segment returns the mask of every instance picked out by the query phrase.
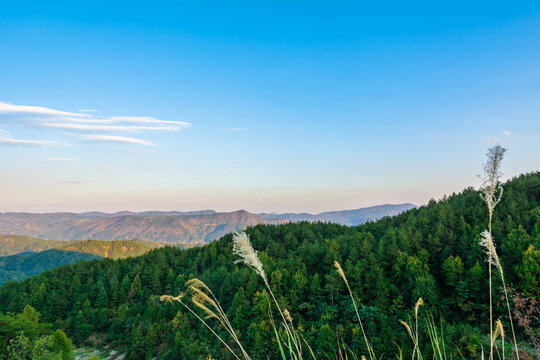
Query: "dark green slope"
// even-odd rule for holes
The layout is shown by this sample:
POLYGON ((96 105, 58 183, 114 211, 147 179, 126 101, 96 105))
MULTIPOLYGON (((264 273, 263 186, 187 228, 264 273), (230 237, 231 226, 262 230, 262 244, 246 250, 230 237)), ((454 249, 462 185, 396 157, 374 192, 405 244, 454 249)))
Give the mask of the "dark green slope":
POLYGON ((4 243, 10 250, 19 249, 38 249, 42 246, 49 246, 54 247, 54 249, 38 252, 27 251, 22 253, 4 257, 0 257, 0 284, 10 280, 21 280, 58 266, 75 263, 79 261, 100 258, 108 258, 117 259, 138 256, 144 254, 152 249, 163 246, 161 244, 138 239, 134 240, 104 241, 100 240, 64 241, 54 241, 44 240, 22 237, 11 237, 17 241, 13 244, 4 243))
MULTIPOLYGON (((385 353, 391 359, 396 352, 396 345, 410 349, 410 339, 397 320, 409 318, 415 302, 421 295, 427 303, 421 312, 429 311, 437 318, 444 318, 445 338, 453 347, 448 352, 455 352, 454 345, 460 348, 466 358, 478 358, 488 322, 487 266, 483 249, 478 245, 479 235, 487 225, 487 212, 478 192, 470 189, 394 217, 354 227, 320 223, 295 223, 280 225, 260 225, 247 229, 278 299, 290 311, 296 324, 321 359, 335 344, 335 331, 358 354, 362 354, 364 347, 346 289, 333 266, 335 259, 341 263, 360 306, 360 315, 377 354, 385 353)), ((159 294, 176 294, 184 289, 184 281, 198 276, 214 291, 253 358, 279 358, 268 321, 268 308, 261 281, 253 271, 234 263, 235 257, 231 252, 231 236, 227 235, 219 240, 203 247, 185 250, 169 247, 154 250, 143 256, 114 261, 108 258, 57 268, 19 283, 9 283, 0 288, 0 312, 20 312, 28 303, 40 311, 44 320, 64 330, 77 342, 85 342, 90 336, 128 351, 129 359, 143 359, 150 355, 168 359, 203 359, 209 354, 221 359, 230 358, 208 331, 179 305, 166 305, 159 302, 159 294)), ((496 209, 493 223, 495 239, 509 285, 518 288, 530 297, 539 298, 540 224, 540 173, 519 176, 506 184, 503 199, 496 209)), ((495 317, 507 321, 505 307, 495 306, 495 317)), ((518 337, 525 342, 525 334, 518 328, 518 337)), ((502 299, 495 293, 495 305, 502 299)))
POLYGON ((78 262, 84 260, 97 259, 95 255, 71 251, 67 251, 51 249, 37 253, 28 252, 4 257, 0 257, 0 284, 10 280, 20 280, 38 274, 55 267, 78 262))

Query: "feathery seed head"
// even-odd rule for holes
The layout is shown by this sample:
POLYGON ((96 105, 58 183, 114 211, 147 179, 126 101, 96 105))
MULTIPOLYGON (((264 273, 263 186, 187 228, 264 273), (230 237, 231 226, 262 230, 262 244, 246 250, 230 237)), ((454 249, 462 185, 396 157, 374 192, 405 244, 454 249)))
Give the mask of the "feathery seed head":
POLYGON ((409 324, 402 320, 399 320, 400 323, 405 327, 409 334, 412 339, 414 340, 414 337, 411 329, 409 325, 409 324))
POLYGON ((242 259, 234 261, 237 263, 243 263, 250 267, 254 270, 266 281, 267 281, 266 275, 263 268, 262 264, 258 257, 257 252, 253 248, 248 236, 245 232, 238 232, 233 235, 233 252, 242 259))
POLYGON ((494 265, 501 269, 500 261, 499 260, 493 240, 492 236, 490 232, 486 230, 486 231, 482 232, 481 235, 482 239, 480 241, 480 245, 485 248, 485 251, 488 256, 488 257, 487 261, 491 262, 493 266, 494 265))
POLYGON ((496 322, 496 328, 493 337, 493 341, 495 341, 499 335, 504 341, 504 331, 502 323, 500 319, 499 318, 496 322))
POLYGON ((170 302, 168 303, 175 301, 182 301, 180 300, 184 297, 184 293, 180 292, 178 296, 174 297, 170 295, 163 295, 160 297, 160 301, 165 302, 170 302))
POLYGON ((344 272, 342 268, 338 262, 336 261, 334 261, 334 265, 337 271, 347 285, 348 285, 348 282, 344 272))
POLYGON ((193 278, 195 279, 188 280, 185 284, 186 287, 191 288, 203 289, 209 292, 211 292, 207 285, 203 282, 197 278, 193 278))
POLYGON ((420 306, 424 305, 424 302, 422 298, 420 297, 417 302, 415 306, 415 317, 418 318, 418 311, 420 306))
POLYGON ((216 313, 211 310, 203 303, 204 301, 203 299, 197 296, 193 296, 191 300, 198 307, 203 310, 203 311, 206 315, 206 318, 215 318, 219 320, 221 320, 216 314, 216 313))
POLYGON ((286 319, 288 321, 292 323, 292 318, 288 310, 286 309, 285 308, 283 312, 286 319))
POLYGON ((488 148, 487 161, 483 166, 484 168, 484 182, 482 192, 482 196, 487 205, 491 216, 495 207, 501 200, 503 190, 500 184, 500 178, 502 174, 500 168, 506 149, 499 144, 497 145, 489 149, 488 148))

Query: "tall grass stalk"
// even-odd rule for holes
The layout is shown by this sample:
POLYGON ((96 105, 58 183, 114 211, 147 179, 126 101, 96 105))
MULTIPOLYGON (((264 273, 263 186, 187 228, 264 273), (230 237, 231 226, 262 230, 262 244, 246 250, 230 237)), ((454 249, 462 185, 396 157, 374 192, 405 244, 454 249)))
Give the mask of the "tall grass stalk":
POLYGON ((352 301, 357 317, 358 321, 360 325, 361 329, 366 345, 368 352, 369 355, 371 360, 375 360, 377 358, 376 357, 367 337, 360 317, 359 314, 357 305, 345 274, 339 263, 335 260, 334 264, 338 273, 341 277, 345 283, 349 292, 352 301))
POLYGON ((482 233, 482 239, 480 243, 485 248, 488 255, 489 291, 490 325, 490 355, 489 359, 493 360, 493 349, 495 340, 493 316, 492 281, 492 265, 496 267, 499 271, 501 276, 512 333, 517 360, 519 360, 519 353, 515 333, 504 275, 503 269, 497 254, 492 234, 492 221, 495 208, 501 200, 503 192, 503 188, 500 184, 501 171, 500 168, 506 149, 499 144, 488 149, 487 160, 484 166, 484 185, 482 191, 483 198, 487 205, 489 217, 488 230, 482 233))
POLYGON ((288 337, 296 351, 296 355, 299 360, 302 360, 302 345, 297 336, 292 323, 292 320, 286 309, 288 317, 282 310, 270 286, 261 262, 249 239, 248 235, 244 232, 238 232, 233 235, 233 253, 234 253, 241 258, 235 262, 238 263, 243 263, 254 270, 262 278, 265 285, 268 290, 275 305, 283 321, 283 324, 288 337))
MULTIPOLYGON (((239 356, 230 347, 209 325, 206 321, 202 318, 186 304, 182 300, 184 294, 182 293, 175 297, 168 295, 164 295, 160 297, 160 300, 166 302, 178 302, 186 308, 190 312, 207 328, 211 331, 211 332, 228 350, 237 360, 241 360, 239 356)), ((246 360, 250 360, 249 356, 246 360)))
POLYGON ((185 284, 193 294, 191 299, 193 303, 207 314, 207 317, 212 317, 218 320, 238 345, 245 359, 250 359, 250 357, 247 353, 242 345, 225 312, 211 290, 200 280, 195 278, 190 280, 185 284), (207 305, 215 309, 215 311, 211 310, 207 305))

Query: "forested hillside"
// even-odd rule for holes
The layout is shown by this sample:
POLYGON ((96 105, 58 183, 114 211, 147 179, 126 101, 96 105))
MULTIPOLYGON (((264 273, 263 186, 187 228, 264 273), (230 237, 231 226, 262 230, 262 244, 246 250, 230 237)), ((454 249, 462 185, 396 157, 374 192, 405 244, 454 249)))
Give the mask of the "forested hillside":
POLYGON ((64 251, 56 249, 51 249, 36 253, 28 252, 4 257, 0 257, 0 284, 12 280, 20 280, 38 274, 55 267, 67 264, 72 264, 84 260, 97 259, 95 255, 71 251, 64 251))
POLYGON ((57 247, 57 249, 65 251, 70 251, 95 255, 99 257, 116 259, 139 256, 155 248, 163 246, 164 244, 137 239, 135 240, 118 240, 114 241, 94 240, 84 240, 72 242, 62 246, 57 247))
MULTIPOLYGON (((421 296, 426 303, 419 312, 424 315, 431 314, 444 329, 445 338, 456 358, 458 347, 466 359, 480 358, 481 345, 485 347, 489 313, 487 265, 485 252, 479 244, 480 233, 486 228, 488 213, 478 192, 469 187, 462 192, 396 216, 354 227, 320 223, 292 223, 280 225, 257 225, 247 230, 263 264, 270 283, 282 307, 288 309, 296 326, 303 334, 317 356, 323 358, 336 347, 336 336, 358 354, 365 354, 365 347, 345 285, 332 265, 336 260, 342 265, 358 303, 365 330, 377 354, 385 354, 384 358, 394 358, 399 345, 404 351, 411 350, 411 340, 398 319, 409 319, 417 299, 421 296)), ((28 303, 40 312, 43 320, 66 332, 77 343, 102 343, 127 350, 129 359, 143 359, 151 355, 166 359, 203 359, 210 354, 219 359, 231 358, 207 329, 178 303, 166 304, 159 301, 160 294, 176 295, 185 290, 184 282, 194 277, 200 278, 213 290, 228 315, 242 342, 254 359, 281 359, 269 320, 268 296, 260 278, 251 269, 235 264, 236 257, 232 254, 231 235, 202 247, 185 250, 169 247, 154 250, 143 256, 121 260, 101 259, 58 268, 18 283, 11 282, 0 288, 0 311, 20 313, 28 303)), ((540 300, 540 172, 517 177, 504 185, 503 200, 498 206, 493 219, 493 234, 508 284, 532 298, 540 300)), ((507 324, 508 318, 499 293, 495 293, 495 316, 507 324)), ((517 327, 518 337, 523 344, 529 339, 523 328, 517 327)))
POLYGON ((139 256, 155 248, 163 246, 161 243, 149 242, 142 240, 124 240, 112 241, 92 240, 70 241, 56 241, 42 240, 23 237, 15 237, 15 245, 8 247, 12 250, 17 248, 21 249, 26 248, 33 248, 45 245, 54 247, 53 249, 37 252, 33 252, 29 251, 9 256, 0 257, 0 284, 10 280, 21 280, 27 277, 38 274, 55 267, 67 264, 72 264, 83 260, 87 260, 99 258, 109 258, 116 259, 139 256), (22 244, 26 241, 26 245, 22 244))
POLYGON ((0 235, 0 256, 7 256, 16 254, 24 252, 38 252, 54 248, 55 247, 65 245, 68 243, 66 242, 60 242, 53 240, 47 240, 18 235, 0 235))

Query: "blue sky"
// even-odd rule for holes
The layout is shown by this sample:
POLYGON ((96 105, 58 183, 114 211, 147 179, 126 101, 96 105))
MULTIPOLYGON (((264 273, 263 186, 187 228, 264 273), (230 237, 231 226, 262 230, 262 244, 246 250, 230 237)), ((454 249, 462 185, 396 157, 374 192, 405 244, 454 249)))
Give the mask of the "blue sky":
POLYGON ((196 1, 63 2, 55 1, 3 1, 0 16, 0 211, 175 210, 200 209, 266 211, 320 211, 355 208, 384 203, 412 202, 418 204, 481 182, 477 179, 487 149, 498 141, 509 148, 503 169, 505 177, 540 169, 540 2, 491 2, 273 1, 196 1))

